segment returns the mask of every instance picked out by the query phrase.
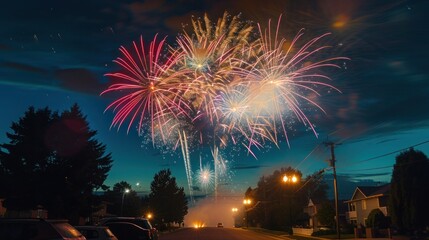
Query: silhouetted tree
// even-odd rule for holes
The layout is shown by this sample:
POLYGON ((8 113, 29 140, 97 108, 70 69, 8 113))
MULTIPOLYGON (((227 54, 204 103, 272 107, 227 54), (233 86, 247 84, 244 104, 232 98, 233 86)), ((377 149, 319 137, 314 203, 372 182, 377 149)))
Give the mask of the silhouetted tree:
POLYGON ((326 200, 326 193, 328 186, 323 180, 322 176, 322 172, 317 172, 309 176, 305 179, 301 179, 303 174, 299 171, 290 167, 274 171, 271 175, 261 177, 255 189, 248 188, 244 196, 252 199, 252 206, 246 208, 251 210, 247 213, 251 224, 257 224, 265 228, 276 230, 285 230, 290 231, 292 226, 298 224, 303 224, 307 221, 308 215, 304 216, 303 211, 303 207, 307 205, 309 198, 321 202, 326 200), (286 183, 281 181, 284 175, 290 176, 294 175, 300 180, 296 183, 286 183))
POLYGON ((259 224, 265 228, 277 230, 290 230, 292 225, 296 224, 297 219, 298 220, 304 206, 308 200, 303 191, 298 191, 302 186, 303 182, 301 181, 302 173, 290 167, 282 169, 274 171, 272 175, 261 177, 255 190, 254 199, 253 198, 254 205, 252 211, 249 213, 254 223, 259 224), (294 175, 301 180, 296 183, 286 183, 282 182, 282 179, 285 174, 290 176, 294 175))
POLYGON ((160 225, 164 224, 175 223, 183 223, 184 217, 188 212, 188 204, 186 196, 183 187, 178 187, 176 181, 175 177, 171 177, 171 171, 168 169, 162 170, 155 174, 153 181, 151 183, 151 191, 149 195, 149 201, 150 207, 153 211, 154 217, 154 222, 160 225))
POLYGON ((428 198, 427 196, 429 191, 429 161, 426 155, 420 151, 417 151, 412 148, 403 152, 396 156, 396 162, 394 166, 391 182, 391 186, 390 201, 389 201, 392 224, 396 226, 401 231, 409 231, 417 229, 422 229, 429 225, 429 219, 426 217, 429 215, 428 198))
POLYGON ((322 203, 321 207, 318 211, 317 214, 317 218, 319 221, 321 225, 331 227, 333 230, 335 227, 335 210, 333 207, 329 202, 326 201, 322 203))
POLYGON ((35 209, 37 205, 41 205, 48 210, 49 217, 56 218, 69 218, 72 223, 76 223, 79 216, 89 216, 94 199, 92 194, 94 189, 106 189, 104 182, 111 167, 112 160, 110 154, 105 154, 105 146, 94 139, 96 131, 91 130, 85 116, 84 117, 76 103, 70 109, 59 114, 46 108, 36 110, 31 106, 17 122, 13 122, 11 127, 12 133, 5 133, 11 142, 0 145, 0 170, 3 194, 6 199, 5 204, 8 210, 26 210, 35 209))
POLYGON ((303 186, 298 191, 303 192, 303 194, 305 194, 311 199, 316 202, 324 202, 328 199, 327 196, 327 191, 329 187, 325 180, 324 179, 323 171, 320 171, 316 172, 311 175, 307 176, 303 182, 303 186))
POLYGON ((126 181, 120 181, 122 182, 115 183, 112 190, 107 190, 104 194, 103 199, 111 203, 111 205, 109 205, 108 212, 115 215, 120 216, 142 217, 142 208, 141 204, 142 202, 140 197, 138 196, 136 191, 132 190, 132 186, 126 181), (126 192, 127 189, 130 192, 126 192))

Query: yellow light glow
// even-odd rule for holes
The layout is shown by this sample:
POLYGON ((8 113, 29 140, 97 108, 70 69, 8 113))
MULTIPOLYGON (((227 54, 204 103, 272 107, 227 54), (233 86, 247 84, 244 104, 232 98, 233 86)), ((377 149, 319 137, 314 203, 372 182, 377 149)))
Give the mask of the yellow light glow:
POLYGON ((288 182, 288 177, 289 176, 285 175, 283 177, 283 182, 288 182))
POLYGON ((290 176, 289 174, 289 176, 285 174, 282 178, 282 181, 286 183, 297 183, 299 180, 297 176, 295 175, 290 176))
POLYGON ((294 175, 292 178, 292 182, 296 183, 297 181, 298 180, 296 176, 294 175))
POLYGON ((200 222, 194 222, 193 226, 195 227, 193 228, 197 228, 195 229, 201 228, 205 226, 204 223, 200 222))
POLYGON ((332 27, 335 28, 339 29, 340 28, 344 28, 347 24, 349 20, 349 17, 345 15, 340 15, 338 16, 337 16, 335 21, 332 23, 332 27))

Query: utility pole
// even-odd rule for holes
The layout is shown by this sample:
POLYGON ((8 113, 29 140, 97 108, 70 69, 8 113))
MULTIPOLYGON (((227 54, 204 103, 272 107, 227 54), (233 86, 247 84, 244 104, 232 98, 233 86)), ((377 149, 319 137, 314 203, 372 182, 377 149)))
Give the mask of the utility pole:
POLYGON ((325 145, 330 147, 331 153, 331 157, 330 164, 333 169, 333 175, 334 181, 333 179, 334 188, 335 206, 336 218, 335 216, 336 224, 336 230, 338 239, 340 239, 340 231, 339 220, 338 201, 338 195, 337 182, 336 171, 335 162, 336 162, 335 158, 334 149, 336 145, 335 143, 331 142, 325 142, 325 145))

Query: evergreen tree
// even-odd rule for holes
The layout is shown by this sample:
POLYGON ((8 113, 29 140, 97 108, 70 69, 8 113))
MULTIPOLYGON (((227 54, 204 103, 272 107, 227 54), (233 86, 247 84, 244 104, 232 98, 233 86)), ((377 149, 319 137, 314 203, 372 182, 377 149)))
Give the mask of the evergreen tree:
POLYGON ((396 157, 396 161, 393 172, 391 181, 390 206, 390 213, 393 226, 394 225, 402 232, 410 231, 423 228, 429 225, 429 220, 427 217, 429 213, 428 201, 429 183, 429 161, 426 155, 412 148, 407 151, 402 152, 396 157))
POLYGON ((183 223, 184 217, 188 212, 188 202, 185 195, 183 187, 178 188, 175 177, 171 177, 171 172, 168 168, 167 170, 162 170, 155 174, 153 181, 151 183, 151 191, 149 195, 150 210, 153 210, 154 217, 154 222, 160 225, 174 223, 183 223))
POLYGON ((85 116, 84 117, 76 103, 68 111, 64 111, 61 115, 46 108, 36 110, 31 106, 18 122, 12 123, 12 133, 6 133, 11 142, 0 145, 0 177, 5 187, 3 193, 6 199, 5 204, 8 210, 29 210, 41 205, 47 209, 50 217, 55 218, 68 218, 72 223, 76 223, 79 216, 89 216, 91 212, 91 205, 94 204, 93 190, 98 188, 107 189, 107 187, 103 184, 111 167, 112 160, 110 154, 105 154, 105 146, 94 139, 96 131, 91 130, 85 116))
POLYGON ((49 171, 54 157, 54 153, 48 149, 45 143, 46 134, 53 123, 58 121, 59 117, 58 113, 53 113, 47 108, 35 110, 34 107, 30 107, 23 117, 17 122, 13 122, 11 126, 13 133, 6 133, 7 138, 9 138, 11 142, 0 145, 0 170, 2 181, 1 193, 2 197, 6 198, 5 204, 9 211, 35 208, 39 204, 47 207, 45 196, 50 192, 48 184, 45 180, 47 171, 49 171))

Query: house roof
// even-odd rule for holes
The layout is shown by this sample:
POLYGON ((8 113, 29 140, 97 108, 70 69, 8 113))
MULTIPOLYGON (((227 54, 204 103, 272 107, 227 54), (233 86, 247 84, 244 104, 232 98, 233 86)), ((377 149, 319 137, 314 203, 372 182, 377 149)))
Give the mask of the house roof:
POLYGON ((373 196, 376 195, 386 195, 390 190, 390 184, 384 184, 386 185, 376 186, 358 186, 359 190, 367 197, 373 196))
POLYGON ((356 188, 353 195, 351 199, 345 202, 349 202, 357 200, 362 199, 374 197, 386 195, 389 193, 390 189, 390 184, 384 184, 386 185, 374 186, 360 186, 356 187, 356 188), (359 195, 357 194, 360 193, 363 195, 363 198, 361 196, 359 199, 355 197, 359 195))

